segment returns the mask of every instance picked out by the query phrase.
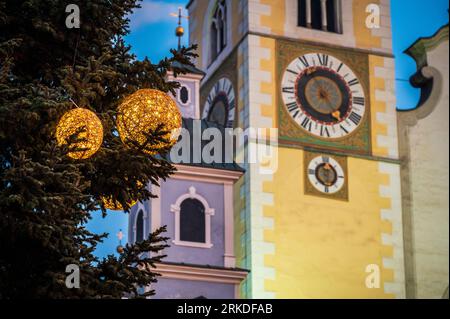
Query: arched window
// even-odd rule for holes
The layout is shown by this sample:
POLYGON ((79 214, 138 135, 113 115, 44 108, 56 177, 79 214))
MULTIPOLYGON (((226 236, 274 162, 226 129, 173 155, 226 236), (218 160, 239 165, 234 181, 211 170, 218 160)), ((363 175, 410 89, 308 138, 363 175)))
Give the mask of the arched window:
POLYGON ((341 18, 341 0, 298 0, 298 26, 335 33, 342 33, 341 18))
POLYGON ((175 238, 172 242, 177 245, 201 248, 209 248, 213 246, 211 242, 211 218, 214 214, 214 209, 210 207, 205 198, 198 194, 195 187, 191 186, 188 193, 181 195, 177 200, 175 204, 171 205, 171 211, 175 213, 175 238))
POLYGON ((182 104, 186 104, 188 103, 190 98, 189 93, 189 91, 187 87, 186 86, 182 86, 180 90, 180 100, 182 104))
POLYGON ((137 214, 135 227, 136 237, 136 242, 140 242, 144 240, 144 221, 143 210, 139 210, 138 214, 137 214))
POLYGON ((224 50, 227 45, 227 13, 226 0, 219 0, 216 5, 212 19, 210 30, 210 63, 214 62, 218 55, 224 50))
POLYGON ((195 199, 188 198, 183 201, 180 206, 180 240, 190 242, 205 243, 206 238, 205 229, 205 208, 199 200, 195 199))
POLYGON ((211 62, 213 62, 216 58, 218 54, 218 49, 217 51, 218 43, 218 34, 217 21, 215 20, 213 20, 211 27, 210 42, 211 46, 210 51, 211 62))

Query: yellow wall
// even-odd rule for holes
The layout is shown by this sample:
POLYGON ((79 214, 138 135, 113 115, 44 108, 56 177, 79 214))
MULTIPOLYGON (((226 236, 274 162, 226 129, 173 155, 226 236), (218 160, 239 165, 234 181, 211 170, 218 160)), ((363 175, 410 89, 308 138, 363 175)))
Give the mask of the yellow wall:
POLYGON ((273 34, 280 35, 284 35, 285 13, 286 8, 285 5, 285 1, 267 0, 260 0, 260 4, 270 6, 271 14, 269 15, 265 15, 261 16, 261 25, 265 27, 270 28, 273 34))
POLYGON ((274 206, 266 211, 266 217, 273 217, 275 221, 273 231, 265 230, 265 240, 275 244, 275 255, 265 257, 266 266, 275 268, 275 280, 266 280, 265 286, 266 290, 275 292, 276 298, 390 298, 394 295, 384 294, 383 283, 393 281, 393 271, 382 268, 382 259, 392 257, 392 248, 381 244, 381 233, 391 233, 391 224, 381 220, 381 210, 390 206, 390 201, 379 196, 379 186, 388 183, 388 176, 379 173, 377 162, 352 158, 348 160, 350 202, 331 200, 304 194, 304 174, 303 150, 279 148, 279 167, 273 181, 265 185, 265 191, 274 193, 274 206), (366 276, 365 269, 368 264, 376 264, 380 266, 382 284, 380 289, 368 289, 365 285, 366 276))
POLYGON ((380 4, 380 0, 358 0, 353 2, 354 31, 355 33, 356 46, 360 48, 370 49, 371 48, 380 48, 382 44, 381 42, 381 38, 373 35, 372 30, 365 27, 366 19, 368 15, 366 12, 366 8, 368 4, 380 4))
POLYGON ((297 0, 256 0, 249 3, 249 11, 253 14, 254 20, 250 16, 250 29, 260 32, 282 37, 301 38, 305 40, 320 41, 324 40, 332 43, 337 44, 364 49, 374 49, 386 51, 391 51, 391 47, 385 45, 390 41, 391 36, 390 31, 390 12, 389 3, 381 4, 380 0, 354 0, 350 3, 347 1, 342 1, 343 15, 342 19, 344 34, 339 40, 329 33, 323 32, 311 34, 305 30, 297 32, 292 32, 297 26, 296 14, 292 24, 287 25, 287 17, 290 12, 296 11, 297 4, 297 0), (381 29, 375 31, 366 27, 366 20, 369 14, 365 11, 369 4, 376 4, 380 5, 381 13, 381 29), (263 6, 264 10, 259 9, 263 6), (381 40, 386 39, 385 43, 381 40))

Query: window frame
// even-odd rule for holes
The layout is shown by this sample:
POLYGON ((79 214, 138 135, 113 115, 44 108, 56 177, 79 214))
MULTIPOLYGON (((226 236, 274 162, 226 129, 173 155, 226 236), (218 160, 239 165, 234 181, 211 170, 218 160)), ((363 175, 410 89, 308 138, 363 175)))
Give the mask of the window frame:
POLYGON ((142 240, 145 240, 145 215, 146 217, 144 209, 140 208, 137 211, 137 212, 134 219, 134 225, 133 229, 134 235, 134 243, 137 243, 138 231, 138 219, 140 214, 142 213, 142 240))
POLYGON ((177 99, 179 103, 183 106, 187 106, 190 105, 192 100, 191 95, 191 89, 188 85, 184 84, 180 84, 182 85, 177 89, 177 99), (184 104, 181 98, 181 91, 183 87, 187 90, 188 98, 187 102, 185 103, 184 104))
POLYGON ((175 238, 172 242, 176 245, 197 248, 209 248, 213 247, 211 240, 211 217, 214 216, 215 212, 214 208, 211 208, 209 204, 205 198, 198 194, 196 188, 192 186, 188 188, 188 192, 178 197, 175 203, 171 205, 170 211, 175 214, 175 238), (181 206, 182 202, 187 199, 196 199, 204 206, 205 210, 205 243, 185 241, 180 240, 180 226, 181 206))
POLYGON ((209 24, 209 30, 208 28, 210 45, 209 46, 208 64, 208 68, 214 63, 225 50, 228 46, 229 42, 228 33, 230 32, 228 26, 229 21, 228 16, 229 9, 227 0, 217 0, 213 8, 211 20, 209 24), (216 41, 212 41, 213 26, 215 26, 216 33, 214 37, 216 41), (213 52, 213 43, 215 43, 215 47, 213 52))
MULTIPOLYGON (((312 0, 311 0, 310 10, 312 11, 308 14, 306 10, 306 4, 304 10, 306 11, 301 15, 300 11, 302 2, 305 2, 309 0, 297 0, 297 22, 296 24, 298 28, 302 28, 311 30, 333 34, 343 35, 344 33, 343 27, 342 6, 342 0, 327 0, 325 5, 326 9, 327 23, 327 28, 329 28, 328 22, 329 18, 328 5, 328 1, 334 1, 334 5, 333 19, 335 23, 333 27, 333 31, 328 30, 324 30, 320 27, 318 28, 313 26, 315 19, 314 19, 312 10, 313 10, 312 0), (301 25, 300 16, 305 16, 305 25, 301 25), (308 15, 312 21, 308 24, 308 15)), ((321 14, 320 20, 320 24, 323 25, 322 21, 323 17, 321 14)), ((321 7, 321 4, 318 5, 321 7)))

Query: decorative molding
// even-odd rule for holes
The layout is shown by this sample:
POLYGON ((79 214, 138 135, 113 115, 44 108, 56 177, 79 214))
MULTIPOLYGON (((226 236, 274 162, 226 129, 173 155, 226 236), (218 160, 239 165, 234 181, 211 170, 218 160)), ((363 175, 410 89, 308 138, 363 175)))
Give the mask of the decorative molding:
POLYGON ((178 265, 162 263, 156 263, 156 272, 162 275, 163 278, 176 279, 200 281, 231 284, 240 284, 247 276, 248 272, 243 270, 223 269, 214 268, 198 267, 187 265, 178 265))
POLYGON ((404 51, 404 53, 412 57, 416 61, 417 67, 419 70, 428 65, 427 53, 438 46, 441 42, 449 39, 449 24, 443 26, 433 35, 429 37, 422 37, 416 40, 409 48, 404 51))
MULTIPOLYGON (((404 126, 415 126, 419 120, 425 118, 433 112, 437 105, 443 93, 443 77, 439 70, 431 66, 427 66, 420 69, 418 73, 414 76, 417 80, 418 76, 421 78, 420 82, 421 84, 417 86, 422 88, 422 96, 418 105, 416 108, 407 110, 397 110, 398 117, 399 127, 404 124, 404 126)), ((405 132, 399 128, 399 135, 400 139, 405 136, 401 135, 405 132)))
POLYGON ((203 79, 204 76, 205 75, 192 73, 180 74, 176 77, 174 77, 174 73, 172 71, 168 71, 167 74, 167 80, 172 81, 181 79, 186 80, 190 80, 191 82, 200 81, 203 79))
POLYGON ((205 198, 198 194, 195 187, 191 186, 188 193, 182 195, 176 200, 175 204, 171 204, 171 212, 175 213, 175 238, 172 242, 176 245, 192 247, 197 248, 210 248, 214 246, 211 242, 211 216, 214 216, 215 210, 211 208, 205 198), (182 202, 187 199, 195 199, 201 202, 205 209, 205 243, 182 241, 180 238, 180 220, 181 206, 182 202))
MULTIPOLYGON (((323 42, 323 43, 316 40, 306 39, 302 39, 301 42, 306 44, 320 46, 324 48, 337 49, 349 52, 361 53, 362 54, 393 58, 396 57, 392 53, 388 53, 380 51, 376 51, 372 49, 367 49, 345 46, 344 44, 340 45, 334 44, 340 42, 333 42, 329 43, 323 42)), ((295 42, 299 42, 299 39, 290 37, 268 34, 260 33, 262 32, 248 31, 243 37, 240 42, 243 42, 247 36, 252 35, 279 40, 283 40, 295 42)), ((317 31, 322 33, 324 31, 317 31)))
POLYGON ((207 182, 219 184, 232 184, 238 180, 243 174, 243 171, 224 170, 212 168, 208 168, 199 166, 195 166, 183 165, 178 164, 173 166, 175 166, 177 170, 171 177, 172 179, 176 179, 207 182))

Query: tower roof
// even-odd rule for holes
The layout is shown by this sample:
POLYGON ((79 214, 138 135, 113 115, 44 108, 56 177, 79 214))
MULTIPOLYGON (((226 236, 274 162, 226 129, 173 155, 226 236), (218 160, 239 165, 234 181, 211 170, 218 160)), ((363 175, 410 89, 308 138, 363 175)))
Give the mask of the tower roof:
POLYGON ((185 71, 186 73, 195 74, 199 75, 204 76, 206 73, 199 69, 193 66, 183 64, 177 61, 175 61, 171 64, 171 68, 176 68, 185 71))
MULTIPOLYGON (((201 120, 197 120, 193 119, 183 118, 182 121, 182 127, 186 129, 189 133, 190 143, 189 142, 190 152, 190 157, 188 163, 181 162, 177 164, 192 166, 195 166, 225 170, 228 170, 244 172, 245 170, 236 163, 234 161, 230 163, 226 163, 226 159, 225 152, 226 148, 225 141, 225 127, 222 126, 215 123, 209 122, 205 119, 201 120), (215 162, 209 163, 205 162, 203 156, 199 156, 201 157, 200 163, 194 163, 194 152, 196 151, 194 147, 194 140, 196 125, 195 127, 194 121, 198 121, 200 124, 200 136, 203 136, 204 131, 209 128, 216 128, 220 130, 222 139, 221 138, 222 156, 220 164, 215 162)), ((212 141, 210 140, 204 140, 202 139, 200 143, 201 145, 201 152, 203 152, 204 147, 212 141)), ((166 157, 168 161, 172 162, 169 151, 169 153, 166 157)))

